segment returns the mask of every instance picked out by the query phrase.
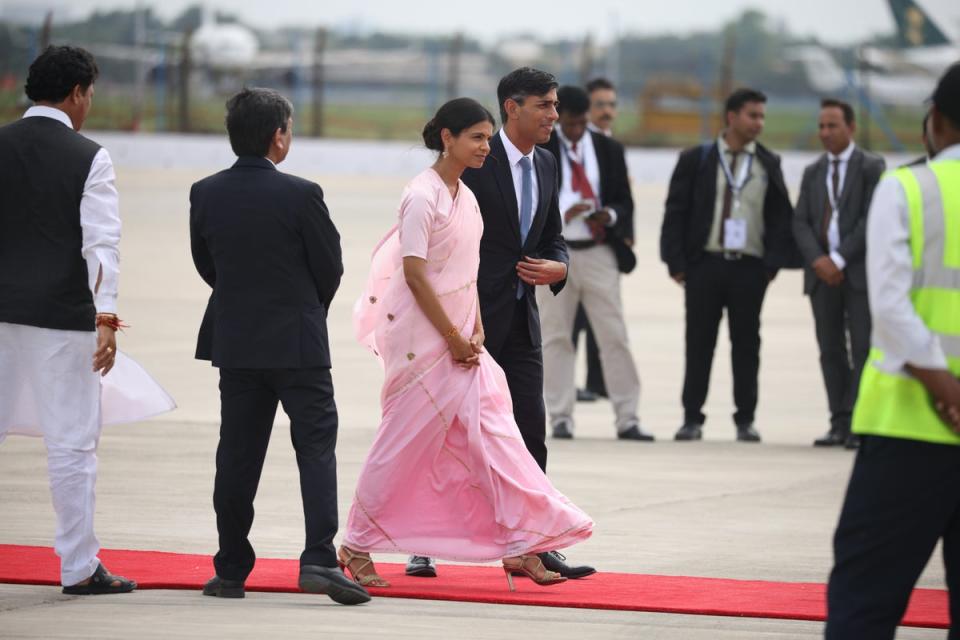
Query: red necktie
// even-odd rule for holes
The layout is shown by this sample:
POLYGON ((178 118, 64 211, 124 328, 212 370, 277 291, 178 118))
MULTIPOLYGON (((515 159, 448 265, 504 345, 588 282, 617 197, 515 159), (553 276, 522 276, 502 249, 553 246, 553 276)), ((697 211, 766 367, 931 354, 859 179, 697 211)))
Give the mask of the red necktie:
MULTIPOLYGON (((577 143, 571 143, 571 154, 568 154, 568 158, 571 168, 571 189, 576 192, 580 193, 582 198, 596 201, 595 193, 586 174, 583 164, 577 161, 573 155, 577 153, 577 143)), ((602 242, 605 238, 605 230, 602 224, 587 221, 593 239, 598 242, 602 242)))

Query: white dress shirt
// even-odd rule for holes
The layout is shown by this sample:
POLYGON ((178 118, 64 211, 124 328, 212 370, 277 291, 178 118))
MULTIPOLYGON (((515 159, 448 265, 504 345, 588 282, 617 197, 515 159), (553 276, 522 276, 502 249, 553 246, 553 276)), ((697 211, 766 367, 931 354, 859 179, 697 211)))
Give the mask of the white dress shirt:
MULTIPOLYGON (((855 148, 855 143, 850 142, 846 149, 838 155, 827 153, 828 165, 826 179, 826 193, 831 194, 834 168, 834 161, 839 160, 837 167, 839 171, 839 190, 837 194, 833 194, 832 204, 838 205, 843 192, 849 161, 855 148)), ((832 213, 830 222, 828 227, 827 236, 830 258, 841 271, 845 268, 846 262, 838 250, 841 242, 838 223, 839 213, 838 209, 834 207, 832 213)))
MULTIPOLYGON (((560 147, 561 183, 558 192, 558 202, 561 215, 565 215, 567 210, 585 199, 584 195, 572 189, 572 167, 570 162, 571 158, 583 166, 589 183, 595 196, 592 210, 569 221, 564 221, 562 234, 566 240, 580 241, 593 239, 592 235, 585 216, 602 207, 600 183, 600 171, 595 149, 590 133, 585 131, 578 143, 576 153, 572 149, 573 144, 563 133, 558 125, 555 129, 560 147)), ((605 208, 611 219, 606 226, 613 226, 617 219, 616 211, 610 208, 605 208)))
POLYGON ((519 218, 521 201, 522 168, 520 166, 520 160, 523 156, 529 158, 532 166, 531 177, 533 193, 532 198, 531 224, 536 215, 539 199, 539 192, 536 165, 534 158, 536 146, 527 154, 523 154, 510 140, 502 127, 499 133, 505 149, 510 167, 514 186, 519 218))
MULTIPOLYGON (((115 183, 116 178, 112 161, 106 149, 101 148, 94 157, 84 188, 80 204, 80 219, 82 234, 82 255, 87 264, 89 288, 94 294, 94 303, 97 313, 116 313, 117 303, 119 268, 119 244, 121 232, 118 195, 115 183), (95 285, 102 268, 102 275, 99 288, 95 285)), ((28 109, 23 117, 47 117, 56 120, 73 130, 69 116, 63 111, 48 106, 33 106, 28 109)))
MULTIPOLYGON (((910 236, 909 212, 904 189, 897 178, 887 175, 877 185, 868 215, 866 264, 869 300, 873 325, 872 344, 884 352, 884 361, 875 363, 880 369, 893 374, 904 374, 904 365, 908 363, 920 368, 947 369, 947 361, 937 336, 931 332, 916 312, 910 300, 913 277, 912 255, 909 242, 910 236)), ((960 145, 954 145, 942 151, 933 160, 960 160, 960 145)))

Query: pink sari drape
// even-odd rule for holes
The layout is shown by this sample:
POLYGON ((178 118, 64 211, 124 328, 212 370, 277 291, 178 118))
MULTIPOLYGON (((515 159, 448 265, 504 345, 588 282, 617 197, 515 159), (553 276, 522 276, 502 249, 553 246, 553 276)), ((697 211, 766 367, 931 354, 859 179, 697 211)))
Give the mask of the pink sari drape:
POLYGON ((404 280, 399 231, 411 194, 434 199, 438 208, 449 204, 449 215, 433 215, 426 256, 429 278, 447 314, 466 337, 471 334, 478 309, 476 288, 482 220, 474 194, 462 183, 453 203, 436 173, 429 169, 407 185, 400 211, 400 225, 393 228, 375 249, 368 284, 354 308, 355 336, 381 359, 385 372, 381 425, 361 472, 344 539, 345 545, 360 551, 403 552, 455 560, 483 561, 567 547, 589 537, 593 521, 553 487, 526 449, 513 417, 511 399, 503 371, 487 353, 482 353, 479 367, 464 371, 453 362, 445 340, 421 311, 404 280))

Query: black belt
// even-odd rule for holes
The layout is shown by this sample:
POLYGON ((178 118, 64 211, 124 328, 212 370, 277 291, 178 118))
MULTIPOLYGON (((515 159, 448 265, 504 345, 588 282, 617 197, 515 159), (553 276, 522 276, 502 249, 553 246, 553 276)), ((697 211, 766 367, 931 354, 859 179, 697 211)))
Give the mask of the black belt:
POLYGON ((733 251, 727 250, 725 251, 706 251, 705 254, 709 256, 720 258, 730 261, 736 261, 744 259, 754 259, 759 260, 758 257, 739 251, 733 251))
POLYGON ((591 248, 601 244, 594 240, 567 240, 566 245, 569 249, 574 250, 579 250, 591 248))

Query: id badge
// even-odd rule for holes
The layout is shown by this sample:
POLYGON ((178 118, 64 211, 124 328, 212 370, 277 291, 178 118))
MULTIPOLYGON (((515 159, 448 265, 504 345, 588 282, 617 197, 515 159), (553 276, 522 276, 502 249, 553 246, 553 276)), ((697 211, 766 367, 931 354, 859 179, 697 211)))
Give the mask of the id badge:
POLYGON ((724 221, 724 250, 741 251, 746 248, 747 236, 747 220, 730 218, 724 221))

